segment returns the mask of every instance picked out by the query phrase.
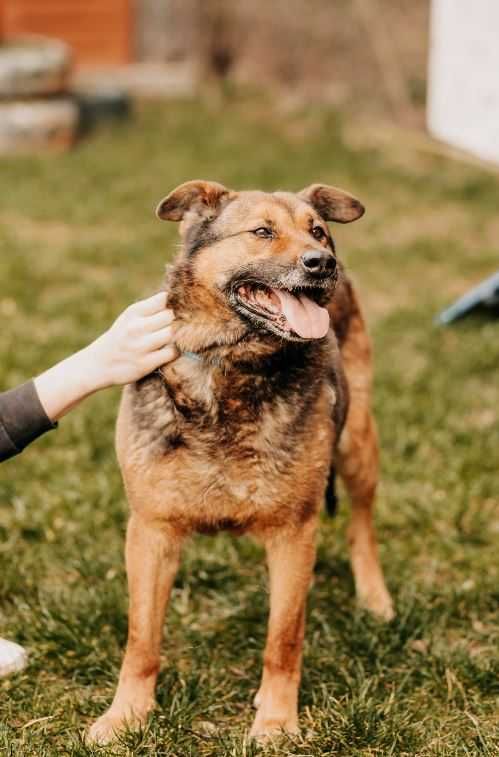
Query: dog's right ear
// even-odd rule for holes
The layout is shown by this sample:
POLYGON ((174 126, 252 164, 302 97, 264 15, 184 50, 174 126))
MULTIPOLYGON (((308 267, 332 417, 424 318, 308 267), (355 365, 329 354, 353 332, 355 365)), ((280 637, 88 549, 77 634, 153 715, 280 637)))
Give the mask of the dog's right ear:
POLYGON ((183 183, 161 200, 156 210, 156 214, 161 220, 182 221, 186 212, 194 212, 203 217, 210 220, 216 217, 222 208, 225 200, 229 198, 230 192, 227 188, 216 182, 195 180, 183 183))

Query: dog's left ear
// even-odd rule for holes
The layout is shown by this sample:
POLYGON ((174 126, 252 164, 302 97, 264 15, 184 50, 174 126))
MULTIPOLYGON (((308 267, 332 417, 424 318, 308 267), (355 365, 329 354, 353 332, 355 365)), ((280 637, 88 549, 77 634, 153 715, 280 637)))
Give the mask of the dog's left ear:
POLYGON ((229 198, 230 191, 225 187, 217 182, 198 180, 186 182, 175 189, 160 202, 156 210, 156 214, 161 220, 181 221, 187 212, 192 211, 207 218, 214 218, 222 208, 224 200, 229 198))
POLYGON ((319 184, 313 184, 298 193, 299 197, 309 203, 319 214, 324 220, 342 223, 349 223, 358 219, 364 214, 365 208, 355 197, 343 190, 332 186, 319 184))

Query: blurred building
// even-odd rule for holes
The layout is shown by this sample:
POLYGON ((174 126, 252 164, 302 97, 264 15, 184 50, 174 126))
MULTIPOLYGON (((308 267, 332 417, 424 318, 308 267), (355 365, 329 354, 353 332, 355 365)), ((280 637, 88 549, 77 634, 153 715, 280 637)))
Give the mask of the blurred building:
POLYGON ((76 62, 97 64, 129 62, 133 54, 133 36, 131 0, 0 0, 1 27, 6 38, 12 38, 28 34, 38 34, 63 40, 69 44, 73 50, 76 62))
POLYGON ((467 0, 433 0, 431 18, 431 33, 428 99, 428 128, 433 135, 453 145, 467 150, 481 158, 499 163, 499 0, 476 0, 472 3, 467 0))
POLYGON ((191 24, 196 2, 190 0, 0 0, 0 35, 10 38, 27 34, 38 34, 61 39, 68 43, 73 50, 76 64, 93 65, 112 65, 142 61, 161 61, 178 58, 188 44, 187 24, 183 24, 184 18, 189 17, 191 24))

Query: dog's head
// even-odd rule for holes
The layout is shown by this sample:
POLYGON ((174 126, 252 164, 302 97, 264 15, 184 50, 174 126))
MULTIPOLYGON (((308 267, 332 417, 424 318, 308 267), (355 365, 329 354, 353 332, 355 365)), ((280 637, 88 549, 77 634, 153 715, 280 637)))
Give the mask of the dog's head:
POLYGON ((163 220, 179 221, 183 245, 171 282, 173 293, 170 303, 178 315, 192 318, 202 311, 207 331, 213 336, 213 320, 218 321, 219 344, 227 344, 252 334, 257 338, 301 342, 324 337, 329 329, 329 316, 326 307, 332 296, 337 277, 337 264, 334 245, 327 222, 349 223, 363 215, 364 209, 360 202, 344 190, 316 183, 298 193, 249 191, 235 192, 215 182, 191 181, 178 187, 159 203, 156 214, 163 220))

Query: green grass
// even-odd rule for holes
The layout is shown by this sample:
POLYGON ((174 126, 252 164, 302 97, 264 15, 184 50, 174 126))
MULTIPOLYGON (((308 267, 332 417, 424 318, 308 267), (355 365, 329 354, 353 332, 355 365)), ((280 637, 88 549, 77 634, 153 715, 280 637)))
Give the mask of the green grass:
MULTIPOLYGON (((338 247, 361 291, 376 347, 375 407, 381 433, 383 472, 377 515, 382 559, 399 614, 391 624, 382 627, 356 609, 345 541, 348 505, 343 497, 338 518, 323 521, 315 583, 310 596, 301 701, 302 737, 268 748, 268 754, 313 756, 326 755, 495 755, 499 753, 499 593, 498 396, 499 332, 497 322, 476 318, 445 330, 431 325, 436 311, 497 266, 499 180, 495 175, 435 157, 403 143, 358 143, 355 124, 328 112, 282 113, 263 101, 236 100, 221 112, 208 106, 185 102, 140 107, 131 122, 96 131, 72 153, 51 158, 4 160, 0 163, 0 388, 11 387, 91 340, 132 300, 155 290, 176 244, 176 228, 157 222, 151 211, 160 197, 188 178, 213 178, 232 186, 297 189, 318 180, 344 185, 364 200, 369 211, 361 223, 336 230, 338 247)), ((126 636, 126 591, 123 556, 126 504, 113 451, 113 427, 119 391, 109 391, 91 399, 65 419, 58 430, 0 469, 0 631, 30 649, 30 665, 24 673, 0 680, 0 753, 25 757, 119 755, 250 757, 258 751, 243 738, 252 716, 250 702, 258 683, 267 612, 265 572, 260 549, 245 539, 199 537, 187 548, 167 619, 157 708, 144 734, 130 734, 114 748, 87 748, 81 739, 85 728, 110 703, 126 636)))

